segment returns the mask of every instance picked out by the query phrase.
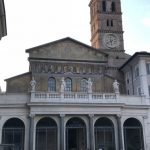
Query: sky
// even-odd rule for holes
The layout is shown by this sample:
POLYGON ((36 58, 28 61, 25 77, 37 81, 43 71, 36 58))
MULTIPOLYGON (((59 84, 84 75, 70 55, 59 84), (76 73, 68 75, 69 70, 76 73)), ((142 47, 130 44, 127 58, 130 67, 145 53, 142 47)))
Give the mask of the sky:
MULTIPOLYGON (((90 28, 90 10, 88 6, 90 0, 4 0, 5 4, 7 24, 7 29, 8 35, 0 40, 0 85, 3 91, 5 91, 6 85, 3 79, 6 79, 29 71, 28 54, 24 51, 29 48, 30 48, 63 38, 70 37, 89 45, 90 45, 90 35, 91 37, 90 28)), ((123 21, 124 38, 124 42, 126 53, 131 55, 138 51, 146 51, 150 52, 150 0, 121 0, 122 5, 123 21)))

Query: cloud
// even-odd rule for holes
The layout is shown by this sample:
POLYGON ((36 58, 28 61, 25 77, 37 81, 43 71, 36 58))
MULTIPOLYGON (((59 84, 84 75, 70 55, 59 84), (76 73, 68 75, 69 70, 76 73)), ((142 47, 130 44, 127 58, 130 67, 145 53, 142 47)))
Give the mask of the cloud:
POLYGON ((148 18, 144 18, 142 21, 144 25, 149 26, 150 26, 150 17, 148 18))

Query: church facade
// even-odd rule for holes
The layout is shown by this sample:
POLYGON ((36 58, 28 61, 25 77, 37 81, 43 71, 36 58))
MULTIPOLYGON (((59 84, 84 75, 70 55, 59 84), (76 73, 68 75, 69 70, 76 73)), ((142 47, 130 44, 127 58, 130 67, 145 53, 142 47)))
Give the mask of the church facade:
POLYGON ((69 37, 25 50, 29 55, 29 72, 10 78, 5 80, 7 84, 6 92, 0 94, 0 148, 7 150, 98 150, 150 150, 150 57, 150 53, 146 52, 137 52, 132 56, 125 53, 124 47, 122 23, 121 0, 91 0, 89 5, 91 18, 91 46, 87 45, 69 37))

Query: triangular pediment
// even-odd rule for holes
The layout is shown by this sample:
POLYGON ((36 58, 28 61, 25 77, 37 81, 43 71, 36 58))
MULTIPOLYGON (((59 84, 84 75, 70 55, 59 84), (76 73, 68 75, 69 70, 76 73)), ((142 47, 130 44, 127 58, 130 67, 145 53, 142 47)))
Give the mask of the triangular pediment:
POLYGON ((65 60, 77 60, 94 61, 106 61, 107 59, 107 54, 104 53, 99 50, 92 48, 92 47, 80 42, 75 40, 71 38, 65 38, 63 39, 49 43, 42 45, 41 45, 27 50, 25 51, 29 53, 29 57, 32 58, 38 58, 49 59, 53 59, 60 60, 58 59, 65 60))

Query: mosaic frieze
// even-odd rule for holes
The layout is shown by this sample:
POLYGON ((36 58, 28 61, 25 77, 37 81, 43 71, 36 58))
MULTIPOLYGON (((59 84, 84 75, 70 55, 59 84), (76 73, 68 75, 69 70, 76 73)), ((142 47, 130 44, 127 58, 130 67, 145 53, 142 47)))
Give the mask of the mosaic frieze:
POLYGON ((57 73, 55 74, 60 73, 65 73, 82 74, 100 74, 104 72, 104 66, 99 65, 79 64, 60 64, 52 63, 54 64, 46 63, 32 63, 30 67, 30 71, 34 72, 35 73, 57 73))

